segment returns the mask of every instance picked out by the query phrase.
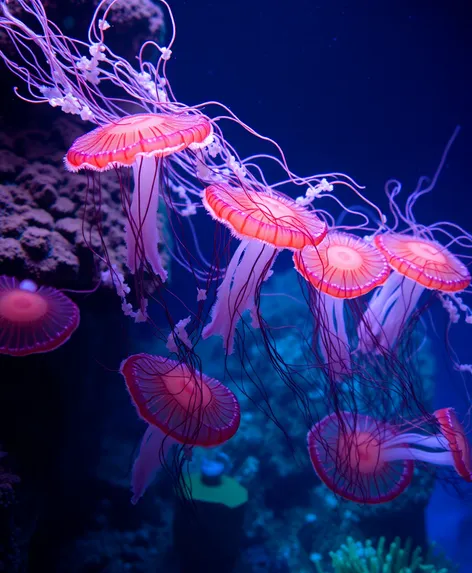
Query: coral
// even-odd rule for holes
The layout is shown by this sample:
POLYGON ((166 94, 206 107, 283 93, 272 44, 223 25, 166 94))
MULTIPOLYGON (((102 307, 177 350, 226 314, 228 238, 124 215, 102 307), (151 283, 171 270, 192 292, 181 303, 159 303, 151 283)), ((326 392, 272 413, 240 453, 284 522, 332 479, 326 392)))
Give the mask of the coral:
MULTIPOLYGON (((355 542, 352 537, 348 537, 346 543, 341 546, 339 550, 330 553, 334 573, 448 573, 457 570, 452 563, 446 562, 443 557, 434 555, 433 547, 429 548, 427 555, 423 558, 421 546, 412 551, 412 542, 408 539, 402 548, 401 538, 397 538, 387 547, 385 537, 381 537, 375 546, 370 539, 363 543, 355 542)), ((320 554, 312 554, 311 559, 319 573, 323 573, 320 554)))

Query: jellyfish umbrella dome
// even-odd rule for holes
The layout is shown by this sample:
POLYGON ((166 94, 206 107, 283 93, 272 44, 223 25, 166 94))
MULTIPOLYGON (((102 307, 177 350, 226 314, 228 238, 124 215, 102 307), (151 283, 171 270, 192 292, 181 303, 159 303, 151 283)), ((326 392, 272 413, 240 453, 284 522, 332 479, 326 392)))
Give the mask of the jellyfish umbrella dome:
POLYGON ((376 236, 374 240, 377 247, 384 255, 393 269, 399 273, 426 288, 446 292, 460 292, 469 286, 471 278, 467 267, 456 257, 444 247, 437 242, 429 239, 394 233, 384 233, 376 236))
POLYGON ((133 503, 137 502, 153 479, 172 445, 177 443, 187 447, 199 446, 210 447, 221 445, 230 439, 238 429, 240 421, 240 407, 235 395, 220 382, 179 362, 160 356, 145 354, 137 354, 129 357, 123 362, 120 369, 133 402, 140 417, 148 423, 148 428, 144 435, 139 453, 134 465, 132 479, 133 503))
POLYGON ((220 382, 188 367, 184 364, 164 357, 138 353, 127 358, 121 365, 121 372, 124 377, 132 400, 141 418, 160 429, 179 442, 187 445, 216 446, 230 439, 238 429, 240 420, 240 410, 238 402, 234 394, 220 382))
POLYGON ((162 264, 158 250, 160 239, 156 220, 158 208, 162 175, 159 162, 165 157, 188 148, 197 149, 207 146, 212 140, 212 125, 202 114, 178 113, 148 113, 127 116, 97 128, 77 139, 66 154, 64 161, 67 169, 74 172, 84 169, 100 172, 119 167, 132 167, 134 174, 134 190, 128 214, 127 198, 122 196, 122 205, 127 214, 126 222, 127 259, 129 268, 133 274, 142 263, 148 262, 153 270, 164 282, 167 278, 167 274, 162 264))
POLYGON ((0 354, 5 354, 13 356, 24 356, 33 354, 50 352, 67 342, 79 325, 80 315, 77 305, 61 292, 51 287, 43 286, 38 286, 31 280, 20 281, 13 277, 0 276, 0 354))
POLYGON ((345 411, 331 414, 315 424, 309 432, 307 438, 309 455, 314 469, 321 480, 336 494, 351 501, 368 504, 381 504, 395 499, 409 487, 413 478, 414 464, 411 459, 405 459, 391 451, 397 433, 394 427, 389 424, 365 415, 355 415, 350 412, 345 411))
POLYGON ((249 310, 253 315, 253 323, 256 327, 258 322, 254 320, 257 294, 262 284, 270 275, 271 268, 279 252, 283 249, 297 250, 309 245, 318 245, 327 234, 327 224, 312 211, 280 193, 268 189, 260 190, 245 186, 236 187, 226 184, 215 184, 205 188, 202 201, 210 216, 229 229, 240 242, 227 268, 225 276, 218 289, 217 301, 212 310, 211 322, 203 329, 203 339, 216 334, 222 336, 225 349, 232 354, 236 327, 244 311, 249 310))
POLYGON ((335 493, 349 500, 361 503, 376 504, 391 501, 405 491, 412 481, 415 463, 426 464, 451 469, 465 482, 472 483, 472 448, 468 437, 453 408, 445 407, 412 423, 405 421, 400 424, 393 424, 365 415, 355 415, 347 411, 330 414, 312 427, 308 434, 308 450, 313 467, 320 479, 335 493), (430 431, 432 422, 437 429, 430 431))

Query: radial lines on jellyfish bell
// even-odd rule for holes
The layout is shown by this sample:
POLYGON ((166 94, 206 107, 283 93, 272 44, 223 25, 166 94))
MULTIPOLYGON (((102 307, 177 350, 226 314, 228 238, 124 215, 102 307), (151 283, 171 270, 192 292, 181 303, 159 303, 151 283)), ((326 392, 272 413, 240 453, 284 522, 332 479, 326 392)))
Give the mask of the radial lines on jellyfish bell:
POLYGON ((220 445, 229 440, 237 431, 240 421, 240 408, 236 396, 220 382, 182 363, 164 357, 145 354, 129 356, 121 365, 121 370, 133 403, 140 417, 150 424, 142 440, 140 452, 133 468, 132 486, 134 503, 141 497, 161 464, 161 455, 165 456, 171 445, 177 443, 189 447, 197 446, 208 447, 220 445))
POLYGON ((332 491, 349 500, 363 503, 376 504, 390 501, 402 493, 411 483, 415 462, 450 468, 464 481, 472 483, 472 463, 470 442, 453 408, 445 407, 412 423, 405 421, 398 426, 370 416, 341 411, 327 416, 312 427, 307 436, 309 454, 314 468, 319 477, 332 491))
POLYGON ((373 417, 342 411, 327 416, 312 427, 307 436, 309 454, 314 469, 321 480, 335 493, 351 501, 370 504, 377 504, 390 501, 402 493, 412 482, 414 466, 413 461, 390 455, 389 445, 396 435, 395 428, 387 423, 374 419, 373 417))
POLYGON ((7 354, 13 356, 24 356, 32 354, 48 352, 54 350, 66 342, 78 327, 80 320, 79 310, 76 304, 61 292, 51 287, 42 286, 38 287, 32 280, 19 281, 14 277, 0 276, 0 354, 7 354))
POLYGON ((124 117, 112 123, 99 127, 77 139, 70 148, 65 158, 65 165, 71 172, 86 169, 98 172, 121 167, 133 167, 134 188, 130 206, 127 200, 128 195, 122 192, 122 204, 126 217, 126 237, 128 266, 133 274, 143 264, 147 262, 155 274, 165 281, 167 274, 162 264, 158 249, 160 239, 157 224, 157 215, 162 174, 161 165, 165 157, 188 149, 192 150, 207 146, 211 141, 213 132, 211 122, 202 114, 182 113, 147 113, 124 117))
POLYGON ((316 247, 309 246, 293 254, 295 269, 313 286, 317 295, 313 312, 316 317, 315 326, 314 344, 319 344, 324 361, 331 375, 336 379, 351 371, 351 346, 345 323, 345 300, 361 297, 386 281, 390 273, 390 269, 383 254, 370 243, 351 234, 334 231, 330 231, 322 242, 316 247))
POLYGON ((297 250, 309 245, 318 245, 327 234, 327 225, 315 213, 283 195, 268 188, 259 190, 249 187, 235 187, 225 184, 214 184, 204 189, 203 204, 212 217, 227 227, 240 242, 229 264, 224 278, 218 289, 217 301, 213 307, 211 321, 203 330, 204 339, 214 334, 222 336, 224 346, 229 354, 233 352, 235 330, 244 311, 248 310, 252 312, 253 326, 259 326, 256 311, 256 295, 262 284, 270 275, 271 268, 279 251, 283 249, 297 250))

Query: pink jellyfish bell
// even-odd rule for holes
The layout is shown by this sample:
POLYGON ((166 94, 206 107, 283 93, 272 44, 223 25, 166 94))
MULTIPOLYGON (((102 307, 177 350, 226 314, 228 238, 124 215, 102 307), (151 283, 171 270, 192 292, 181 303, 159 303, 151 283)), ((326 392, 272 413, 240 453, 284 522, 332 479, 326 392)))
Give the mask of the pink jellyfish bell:
POLYGON ((400 495, 410 485, 413 475, 414 465, 412 460, 399 454, 397 446, 402 443, 403 435, 396 441, 397 431, 393 426, 365 415, 356 415, 345 411, 329 415, 313 426, 307 437, 310 459, 317 475, 333 492, 351 501, 368 504, 378 504, 390 501, 400 495))
POLYGON ((201 114, 146 113, 127 116, 106 125, 99 127, 77 139, 67 153, 65 160, 66 168, 74 172, 84 169, 100 172, 119 167, 133 167, 134 189, 130 208, 123 200, 123 207, 127 215, 126 234, 128 265, 131 272, 135 273, 142 263, 148 262, 153 272, 165 281, 167 276, 158 251, 159 236, 157 224, 157 215, 160 192, 163 177, 162 160, 169 155, 189 149, 198 149, 207 145, 212 139, 212 124, 201 114))
POLYGON ((233 352, 234 336, 237 324, 243 312, 247 310, 255 312, 257 293, 263 281, 269 277, 271 268, 279 251, 283 249, 297 250, 309 245, 318 245, 327 234, 327 225, 312 211, 290 199, 272 190, 260 191, 240 187, 236 188, 226 184, 214 184, 204 189, 203 204, 212 217, 227 227, 241 241, 229 264, 224 278, 218 289, 218 297, 212 311, 212 321, 203 329, 203 339, 216 334, 222 336, 224 346, 229 354, 233 352))
POLYGON ((21 282, 12 277, 0 276, 0 354, 5 354, 13 356, 24 356, 37 353, 44 353, 54 350, 66 342, 77 328, 80 321, 79 309, 75 303, 58 290, 50 287, 38 287, 33 281, 25 280, 21 282))
POLYGON ((229 440, 237 431, 240 421, 240 408, 236 397, 231 391, 218 381, 190 368, 186 365, 164 357, 138 353, 127 358, 121 365, 121 371, 134 404, 139 414, 149 425, 142 441, 141 448, 133 469, 132 484, 133 495, 132 502, 136 503, 151 482, 171 446, 176 443, 186 446, 197 446, 210 447, 220 445, 229 440))
MULTIPOLYGON (((391 425, 364 415, 354 415, 348 412, 329 415, 313 426, 308 435, 308 448, 313 467, 320 478, 332 491, 349 500, 363 503, 376 504, 392 500, 404 491, 411 482, 414 462, 421 462, 437 466, 450 467, 466 482, 472 483, 472 467, 471 446, 463 428, 452 408, 444 408, 434 412, 433 417, 439 428, 438 432, 417 431, 417 424, 406 423, 401 426, 391 425)), ((430 423, 432 416, 424 420, 425 424, 430 423)))

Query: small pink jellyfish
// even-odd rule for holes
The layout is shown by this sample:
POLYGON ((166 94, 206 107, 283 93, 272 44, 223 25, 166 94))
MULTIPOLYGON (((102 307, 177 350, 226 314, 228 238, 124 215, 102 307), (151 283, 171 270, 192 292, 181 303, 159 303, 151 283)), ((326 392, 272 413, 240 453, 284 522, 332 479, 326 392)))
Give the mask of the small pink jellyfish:
MULTIPOLYGON (((453 408, 449 407, 435 411, 434 415, 439 425, 442 436, 441 435, 435 436, 444 450, 443 455, 445 465, 452 465, 459 476, 460 476, 467 482, 472 483, 472 452, 471 445, 465 433, 464 429, 459 421, 453 408)), ((438 447, 434 442, 432 447, 438 447)))
POLYGON ((124 196, 122 201, 126 216, 126 234, 128 267, 133 274, 146 261, 163 282, 168 278, 157 249, 160 240, 157 223, 157 213, 161 188, 165 174, 163 163, 164 158, 170 155, 188 149, 198 149, 207 145, 212 139, 212 124, 202 114, 176 113, 147 113, 127 116, 106 125, 99 127, 77 139, 67 153, 65 160, 66 168, 74 172, 84 169, 100 172, 119 167, 132 167, 134 176, 134 189, 130 208, 124 196))
POLYGON ((240 421, 240 409, 236 396, 220 382, 179 362, 162 357, 145 354, 138 354, 128 357, 121 365, 121 371, 134 404, 140 417, 150 424, 143 438, 140 451, 134 465, 132 479, 133 503, 137 502, 151 482, 166 456, 171 446, 176 443, 186 446, 197 446, 210 447, 220 445, 229 440, 237 431, 240 421))
POLYGON ((330 231, 322 242, 317 247, 309 246, 295 252, 293 257, 295 269, 319 292, 319 303, 314 311, 318 333, 318 339, 323 357, 332 375, 336 378, 351 371, 351 348, 345 322, 345 300, 354 299, 366 294, 386 281, 391 271, 384 256, 371 244, 355 235, 334 231, 330 231))
POLYGON ((395 345, 402 330, 417 307, 420 298, 425 289, 435 290, 445 293, 454 293, 462 291, 469 286, 471 279, 469 271, 462 262, 438 242, 417 236, 392 233, 384 233, 375 237, 374 241, 376 246, 383 254, 394 271, 382 287, 372 298, 359 331, 359 351, 366 353, 378 349, 378 345, 389 350, 395 345))
POLYGON ((233 187, 227 184, 214 184, 204 189, 203 204, 212 217, 227 227, 241 241, 230 262, 223 280, 218 289, 218 297, 212 311, 212 321, 203 329, 203 339, 216 334, 222 336, 224 346, 229 354, 233 352, 234 336, 237 325, 243 313, 247 310, 252 312, 253 324, 258 324, 255 315, 257 294, 262 284, 270 275, 272 266, 279 251, 283 249, 299 250, 308 245, 318 245, 327 234, 327 225, 311 211, 287 197, 268 189, 264 191, 233 187))
POLYGON ((13 356, 24 356, 37 353, 44 353, 54 350, 66 342, 77 328, 80 321, 80 316, 78 306, 62 293, 51 287, 39 287, 33 282, 29 280, 19 281, 14 277, 0 276, 0 354, 5 354, 13 356))
POLYGON ((412 461, 399 455, 403 436, 398 436, 395 427, 365 415, 354 415, 349 412, 339 412, 327 416, 312 427, 307 436, 309 454, 315 471, 321 480, 336 494, 351 501, 369 504, 377 504, 391 501, 405 491, 410 484, 413 476, 414 465, 412 461))

